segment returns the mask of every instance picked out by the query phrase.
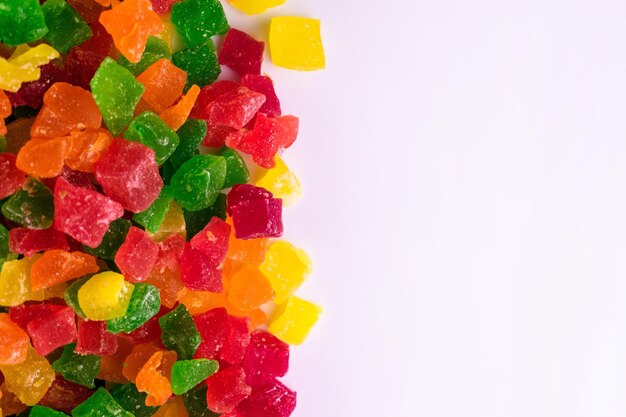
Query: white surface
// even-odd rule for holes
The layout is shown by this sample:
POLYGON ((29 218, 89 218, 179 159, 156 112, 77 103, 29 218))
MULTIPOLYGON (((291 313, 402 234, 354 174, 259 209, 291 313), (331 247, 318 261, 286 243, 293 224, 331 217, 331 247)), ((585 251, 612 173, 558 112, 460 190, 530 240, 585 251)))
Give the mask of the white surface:
MULTIPOLYGON (((375 1, 289 0, 289 4, 272 10, 273 15, 297 14, 321 18, 328 61, 328 70, 307 74, 264 67, 274 77, 285 110, 302 117, 301 137, 285 158, 301 177, 306 193, 302 203, 286 212, 286 236, 309 250, 316 263, 316 272, 300 293, 325 305, 325 316, 306 344, 294 350, 288 383, 300 392, 296 417, 462 417, 623 416, 626 411, 626 122, 626 3, 620 0, 514 0, 437 1, 409 0, 393 3, 375 1)), ((243 28, 267 20, 265 16, 255 20, 241 18, 243 28)))

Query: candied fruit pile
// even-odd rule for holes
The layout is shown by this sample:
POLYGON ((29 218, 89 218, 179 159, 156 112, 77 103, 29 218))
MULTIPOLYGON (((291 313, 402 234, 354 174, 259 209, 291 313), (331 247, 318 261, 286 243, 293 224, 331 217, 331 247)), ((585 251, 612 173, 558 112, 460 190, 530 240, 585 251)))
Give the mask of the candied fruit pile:
MULTIPOLYGON (((0 8, 0 417, 13 415, 41 417, 289 417, 296 407, 296 393, 280 380, 289 370, 290 345, 302 344, 321 313, 319 306, 294 295, 311 271, 311 261, 306 252, 283 239, 283 207, 296 202, 301 192, 300 182, 280 156, 298 138, 299 118, 283 114, 272 78, 261 72, 266 43, 230 26, 219 0, 4 0, 0 8)), ((274 17, 268 25, 269 48, 274 65, 297 70, 317 70, 325 65, 318 20, 299 17, 274 17)), ((229 0, 237 10, 257 15, 285 0, 229 0)))

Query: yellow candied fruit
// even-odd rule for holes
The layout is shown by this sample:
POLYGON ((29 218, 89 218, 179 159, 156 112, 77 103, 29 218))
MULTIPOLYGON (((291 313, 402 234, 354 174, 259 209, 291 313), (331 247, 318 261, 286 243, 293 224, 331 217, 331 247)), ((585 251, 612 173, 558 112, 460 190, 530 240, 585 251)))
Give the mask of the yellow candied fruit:
POLYGON ((270 321, 268 331, 283 341, 291 345, 298 345, 303 343, 315 323, 317 322, 322 311, 321 307, 300 298, 293 296, 288 299, 283 305, 279 306, 277 310, 273 315, 270 321))
POLYGON ((296 247, 290 243, 282 240, 277 240, 272 243, 259 269, 268 279, 275 293, 275 302, 280 305, 299 288, 304 281, 306 277, 312 270, 312 262, 308 255, 303 250, 296 247))
POLYGON ((7 390, 11 392, 17 396, 21 402, 29 406, 37 404, 45 394, 55 378, 55 373, 47 359, 36 352, 30 345, 28 348, 26 360, 16 365, 1 365, 0 370, 4 376, 7 390))
POLYGON ((286 16, 272 17, 270 26, 269 41, 272 62, 278 66, 290 69, 299 70, 317 70, 325 68, 325 56, 320 31, 320 20, 302 17, 286 16))
POLYGON ((43 290, 32 292, 30 284, 30 271, 33 264, 39 257, 39 254, 30 258, 23 258, 18 260, 8 261, 3 264, 0 274, 0 306, 13 306, 18 305, 28 300, 42 300, 46 298, 43 290))
POLYGON ((52 60, 60 56, 58 52, 48 44, 40 44, 32 48, 25 44, 17 47, 13 54, 8 59, 0 58, 0 89, 12 92, 17 92, 23 82, 36 81, 40 76, 40 71, 39 67, 48 63, 52 60))
POLYGON ((110 271, 106 271, 92 276, 78 291, 78 300, 81 308, 89 320, 109 320, 115 318, 124 316, 126 312, 134 286, 124 280, 123 275, 110 271))
POLYGON ((281 198, 283 201, 283 205, 288 206, 295 204, 300 197, 302 193, 301 185, 298 179, 295 175, 286 165, 282 159, 277 155, 275 158, 275 167, 265 171, 263 175, 256 183, 257 186, 264 188, 273 193, 275 198, 281 198))
POLYGON ((156 242, 160 242, 164 240, 174 233, 178 234, 185 239, 186 235, 186 225, 184 215, 182 209, 179 204, 172 200, 165 217, 158 230, 153 234, 148 232, 149 237, 156 242))
POLYGON ((229 2, 233 7, 246 14, 251 15, 261 14, 271 8, 276 7, 285 3, 285 0, 229 0, 229 2))

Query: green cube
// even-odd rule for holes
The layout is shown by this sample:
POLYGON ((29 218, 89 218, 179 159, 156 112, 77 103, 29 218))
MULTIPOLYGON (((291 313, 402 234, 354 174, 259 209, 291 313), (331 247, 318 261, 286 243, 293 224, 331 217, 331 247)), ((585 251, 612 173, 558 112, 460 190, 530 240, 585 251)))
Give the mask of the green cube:
POLYGON ((191 47, 196 46, 206 41, 212 36, 220 34, 225 34, 230 28, 222 6, 220 0, 183 0, 174 4, 171 11, 171 20, 187 47, 191 47))
POLYGON ((82 355, 74 352, 76 344, 72 343, 65 346, 62 353, 61 357, 52 363, 52 368, 57 372, 63 375, 65 379, 90 388, 95 388, 95 379, 99 371, 101 358, 95 355, 82 355))
POLYGON ((177 352, 178 358, 183 359, 190 359, 192 358, 201 342, 201 337, 189 312, 183 304, 179 304, 176 308, 158 319, 162 332, 161 338, 163 344, 166 348, 177 352))
POLYGON ((90 397, 72 410, 72 417, 136 417, 133 413, 126 411, 111 395, 105 388, 101 387, 90 397))
POLYGON ((144 227, 148 231, 152 233, 156 233, 165 218, 171 202, 173 199, 169 190, 169 186, 165 185, 162 189, 161 192, 157 198, 147 209, 142 212, 134 214, 132 219, 138 224, 144 227))
POLYGON ((169 161, 175 169, 178 169, 181 165, 192 157, 196 152, 206 135, 207 129, 207 125, 204 120, 188 119, 179 129, 177 132, 180 142, 174 153, 170 156, 169 161))
POLYGON ((194 360, 188 360, 176 361, 172 367, 171 378, 171 385, 173 393, 177 395, 181 395, 187 392, 204 380, 215 373, 219 369, 219 365, 217 361, 206 359, 198 359, 194 360))
POLYGON ((136 283, 134 287, 126 313, 123 317, 113 319, 107 321, 107 327, 110 332, 115 333, 125 332, 126 333, 132 332, 158 313, 160 309, 160 295, 159 291, 155 286, 145 283, 136 283))
POLYGON ((234 150, 224 145, 219 151, 218 154, 224 157, 226 161, 227 167, 223 188, 229 188, 237 184, 244 184, 248 182, 250 174, 246 164, 242 157, 234 150))
POLYGON ((175 173, 172 177, 170 184, 173 197, 183 208, 192 211, 202 210, 214 204, 223 186, 226 173, 226 159, 220 156, 208 155, 195 155, 182 165, 175 173))
POLYGON ((124 134, 125 139, 141 143, 154 150, 157 164, 162 165, 176 149, 179 143, 179 138, 175 131, 173 130, 160 118, 155 113, 147 111, 137 116, 128 127, 124 134))
POLYGON ((42 6, 46 24, 49 29, 48 33, 43 37, 48 43, 60 52, 67 53, 73 47, 80 44, 92 37, 92 31, 83 18, 64 0, 47 0, 42 6))
POLYGON ((68 417, 68 415, 64 413, 60 412, 48 407, 38 405, 34 405, 30 411, 29 417, 68 417))
POLYGON ((111 396, 127 411, 133 413, 137 417, 151 417, 158 409, 158 407, 149 406, 145 405, 147 394, 143 392, 138 391, 135 384, 131 383, 119 385, 111 390, 111 396))
POLYGON ((48 31, 40 2, 37 0, 2 0, 0 3, 0 42, 10 45, 19 45, 25 43, 33 42, 42 38, 48 31))
POLYGON ((109 228, 105 234, 101 243, 95 248, 91 248, 83 244, 83 250, 88 253, 106 260, 113 260, 118 249, 124 242, 131 226, 131 223, 128 219, 120 218, 110 223, 109 228))
POLYGON ((16 191, 1 207, 2 214, 8 219, 25 227, 36 229, 46 229, 52 226, 54 213, 54 198, 52 193, 43 183, 33 178, 29 178, 20 190, 16 191))
POLYGON ((216 54, 215 47, 212 41, 208 40, 206 43, 190 48, 179 51, 172 56, 172 63, 187 72, 187 78, 186 89, 190 88, 193 84, 203 87, 214 82, 221 73, 221 68, 216 54))

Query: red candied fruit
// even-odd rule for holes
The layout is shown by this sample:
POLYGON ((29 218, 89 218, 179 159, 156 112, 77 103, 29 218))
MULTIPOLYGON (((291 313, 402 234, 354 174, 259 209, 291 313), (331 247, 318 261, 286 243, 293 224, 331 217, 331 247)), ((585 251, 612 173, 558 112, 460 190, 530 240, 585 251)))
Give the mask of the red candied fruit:
POLYGON ((244 357, 242 366, 245 371, 247 383, 254 388, 272 382, 273 379, 284 376, 287 372, 289 367, 289 345, 283 342, 268 332, 263 330, 256 330, 250 336, 250 342, 244 357))
POLYGON ((16 167, 16 156, 8 153, 0 153, 0 178, 3 178, 0 182, 0 199, 3 199, 9 196, 22 187, 26 179, 26 174, 16 167))
POLYGON ((240 403, 237 407, 237 411, 241 417, 287 417, 292 414, 296 406, 296 392, 292 391, 279 381, 275 380, 259 389, 254 389, 251 395, 240 403))
POLYGON ((278 237, 282 236, 283 231, 282 216, 282 199, 273 198, 272 193, 260 187, 253 186, 248 184, 236 185, 232 188, 227 197, 227 211, 232 217, 233 225, 235 232, 235 236, 239 239, 244 239, 278 237))
POLYGON ((246 74, 241 81, 241 85, 264 95, 266 99, 264 103, 259 110, 259 113, 262 113, 269 117, 277 117, 281 115, 281 109, 280 102, 275 91, 273 82, 271 78, 267 76, 256 74, 246 74))
MULTIPOLYGON (((208 120, 207 108, 212 101, 222 95, 236 90, 239 86, 237 82, 229 80, 221 80, 202 88, 195 105, 189 117, 208 120)), ((237 131, 233 127, 208 124, 206 134, 202 144, 208 147, 220 147, 224 145, 224 140, 232 133, 237 131)))
POLYGON ((229 331, 219 355, 220 359, 231 364, 241 364, 250 342, 249 325, 249 318, 245 317, 241 317, 229 316, 229 331))
POLYGON ((177 0, 150 0, 152 4, 153 11, 157 13, 158 15, 162 16, 167 14, 170 13, 172 6, 177 0))
POLYGON ((231 230, 230 225, 218 217, 212 217, 208 224, 190 240, 191 247, 200 251, 207 255, 211 260, 214 265, 221 267, 226 257, 228 250, 229 239, 231 230))
POLYGON ((258 41, 246 33, 236 29, 231 28, 226 35, 224 42, 218 57, 220 64, 228 66, 241 76, 248 74, 260 74, 261 70, 261 65, 263 60, 264 42, 258 41))
POLYGON ((111 145, 94 165, 95 177, 103 189, 105 194, 121 204, 126 209, 136 213, 147 209, 159 195, 163 185, 163 181, 159 173, 154 151, 141 143, 128 141, 123 139, 115 139, 111 145))
POLYGON ((31 303, 10 307, 9 314, 11 320, 24 330, 27 330, 27 326, 31 321, 52 315, 64 309, 64 305, 53 304, 49 302, 45 302, 41 303, 31 303))
POLYGON ((65 234, 53 228, 45 229, 14 228, 9 230, 9 247, 12 252, 19 254, 23 254, 27 256, 31 256, 35 253, 54 249, 69 250, 70 248, 65 234))
POLYGON ((79 319, 77 329, 77 343, 75 348, 75 352, 84 355, 96 355, 100 356, 107 355, 113 355, 117 351, 118 345, 118 340, 116 336, 107 331, 107 326, 105 321, 99 321, 83 320, 79 319))
POLYGON ((214 264, 209 256, 199 250, 194 248, 187 242, 180 258, 181 278, 184 286, 191 290, 202 291, 223 292, 222 279, 222 274, 218 267, 214 264))
POLYGON ((299 123, 298 118, 289 115, 276 118, 272 118, 268 117, 262 113, 258 113, 251 130, 241 130, 231 134, 225 139, 225 144, 230 147, 252 156, 254 162, 259 165, 265 168, 273 168, 275 164, 274 157, 293 144, 297 136, 299 123))
POLYGON ((42 356, 46 356, 57 348, 63 346, 76 340, 76 333, 75 314, 71 307, 64 307, 51 314, 31 320, 27 325, 27 331, 32 340, 34 349, 42 356))
POLYGON ((209 125, 225 126, 235 129, 241 129, 249 123, 254 117, 265 101, 265 96, 261 94, 244 87, 238 87, 237 89, 220 95, 210 102, 205 108, 205 119, 209 125))
POLYGON ((245 382, 245 374, 243 370, 240 366, 232 366, 221 370, 206 380, 207 390, 206 398, 208 408, 213 411, 219 413, 227 413, 232 411, 239 403, 250 395, 252 389, 245 382))
POLYGON ((38 405, 49 407, 62 412, 69 413, 78 405, 83 402, 93 394, 93 391, 84 386, 65 380, 61 375, 57 374, 55 379, 43 398, 39 401, 38 405))
POLYGON ((227 312, 225 308, 215 308, 193 318, 199 333, 201 334, 202 341, 197 350, 194 357, 199 358, 216 359, 224 344, 229 332, 229 321, 227 312))
POLYGON ((158 256, 159 248, 157 243, 151 240, 147 233, 143 230, 133 226, 130 229, 123 244, 119 248, 115 256, 115 262, 127 281, 134 282, 138 282, 145 281, 150 274, 158 256))
POLYGON ((96 20, 90 25, 93 33, 92 37, 80 45, 72 49, 65 60, 65 70, 67 75, 67 79, 76 85, 86 89, 90 89, 90 82, 99 66, 100 66, 105 57, 111 53, 112 45, 112 38, 100 23, 96 20))
POLYGON ((43 96, 48 89, 53 83, 66 81, 65 70, 53 61, 40 67, 40 78, 34 81, 23 83, 20 88, 16 93, 7 92, 13 107, 27 106, 32 108, 39 109, 43 104, 43 96))
POLYGON ((123 216, 124 212, 123 207, 118 203, 95 191, 73 186, 61 176, 56 181, 54 192, 54 228, 64 232, 78 241, 90 247, 97 247, 101 242, 112 221, 123 216))

